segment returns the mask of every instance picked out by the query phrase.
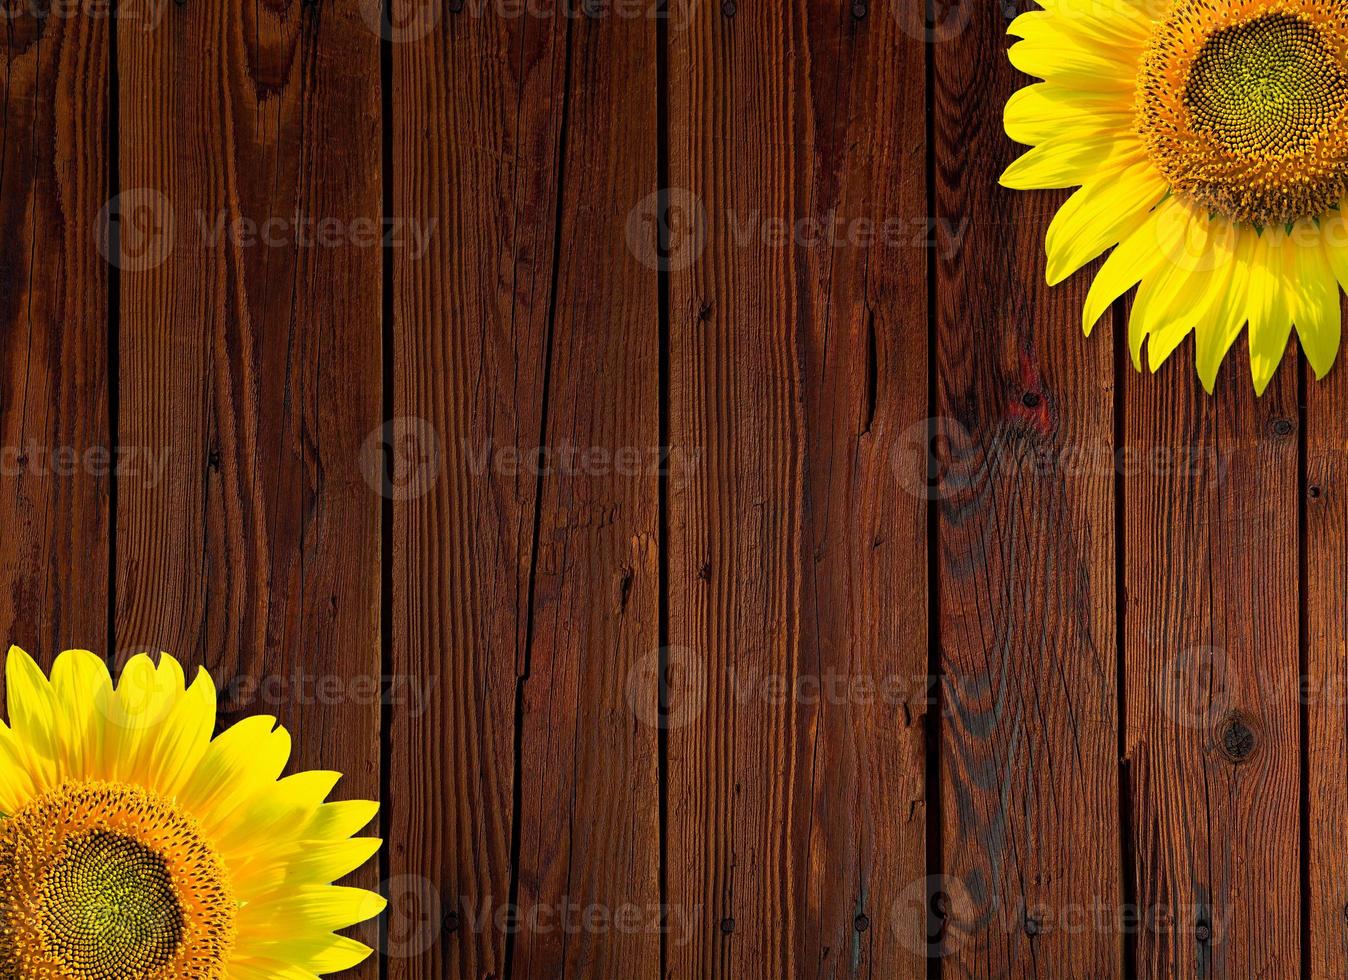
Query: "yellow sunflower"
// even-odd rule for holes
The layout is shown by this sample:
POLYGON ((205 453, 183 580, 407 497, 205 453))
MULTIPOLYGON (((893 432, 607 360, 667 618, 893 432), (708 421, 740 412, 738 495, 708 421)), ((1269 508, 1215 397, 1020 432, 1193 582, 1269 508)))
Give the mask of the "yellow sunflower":
POLYGON ((5 669, 10 725, 0 724, 0 978, 56 980, 306 980, 352 967, 368 957, 371 949, 335 932, 380 914, 385 902, 375 893, 329 884, 365 863, 380 847, 377 839, 352 837, 375 817, 377 803, 325 802, 339 774, 309 771, 280 778, 290 754, 290 736, 269 717, 247 718, 215 738, 216 688, 204 669, 189 686, 176 660, 139 655, 125 666, 115 689, 103 660, 83 650, 60 654, 48 679, 24 651, 11 647, 5 669))
POLYGON ((1222 361, 1246 325, 1255 391, 1263 393, 1286 351, 1293 326, 1317 378, 1335 362, 1341 331, 1340 289, 1348 287, 1348 230, 1342 212, 1348 174, 1348 0, 1039 0, 1042 7, 1013 21, 1010 59, 1019 70, 1045 80, 1016 92, 1005 109, 1005 128, 1013 140, 1033 147, 1002 175, 1002 184, 1015 189, 1079 188, 1059 211, 1046 233, 1048 281, 1056 285, 1111 248, 1084 305, 1086 333, 1117 298, 1138 284, 1128 327, 1129 350, 1139 370, 1144 342, 1153 371, 1193 332, 1199 376, 1211 393, 1222 361))

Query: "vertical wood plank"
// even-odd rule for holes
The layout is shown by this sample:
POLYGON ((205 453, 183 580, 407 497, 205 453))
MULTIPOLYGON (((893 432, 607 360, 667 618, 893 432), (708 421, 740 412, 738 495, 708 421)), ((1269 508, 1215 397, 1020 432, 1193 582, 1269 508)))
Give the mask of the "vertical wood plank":
POLYGON ((393 667, 427 694, 421 713, 395 712, 389 734, 391 871, 412 903, 391 922, 389 977, 504 977, 508 936, 500 917, 512 898, 512 833, 515 822, 516 700, 528 653, 530 594, 538 489, 536 458, 541 439, 556 216, 557 171, 566 65, 566 25, 544 20, 458 14, 441 23, 438 8, 408 1, 392 7, 394 216, 438 229, 424 257, 399 252, 394 258, 394 386, 400 492, 394 501, 393 667))
POLYGON ((426 261, 395 264, 396 390, 399 417, 423 419, 444 447, 443 477, 425 494, 398 504, 395 519, 395 665, 423 679, 447 669, 424 717, 393 719, 394 873, 427 876, 438 885, 455 927, 452 938, 392 964, 392 976, 501 976, 509 947, 514 977, 577 975, 652 976, 659 972, 659 811, 657 733, 632 721, 627 684, 641 657, 658 645, 658 279, 627 245, 627 203, 657 188, 656 21, 587 5, 586 11, 560 6, 547 18, 534 5, 513 17, 466 7, 439 26, 394 45, 394 213, 433 219, 455 232, 434 245, 426 261), (600 908, 603 921, 587 926, 581 915, 600 908), (444 802, 444 770, 455 772, 444 802))
POLYGON ((1113 364, 1109 323, 1085 340, 1078 324, 1089 279, 1086 273, 1053 290, 1044 287, 1044 231, 1062 195, 1013 193, 998 186, 998 176, 1022 149, 1007 140, 999 120, 1011 91, 1029 82, 1006 63, 1005 10, 982 3, 935 41, 938 213, 953 228, 968 222, 966 238, 941 256, 938 273, 939 460, 945 476, 939 491, 941 661, 944 678, 942 773, 945 928, 941 949, 946 976, 1120 976, 1122 965, 1115 633, 1113 364))
POLYGON ((548 398, 530 624, 531 644, 521 691, 518 898, 522 920, 511 975, 521 978, 591 977, 658 978, 661 940, 659 760, 657 730, 641 720, 658 695, 657 679, 641 668, 659 644, 659 279, 645 252, 631 244, 629 202, 650 198, 658 189, 657 40, 654 6, 582 4, 571 13, 555 281, 550 333, 548 398))
POLYGON ((50 9, 23 1, 0 5, 0 94, 0 226, 6 230, 0 245, 0 534, 0 644, 18 643, 44 662, 67 646, 102 650, 107 634, 109 474, 118 463, 109 441, 107 399, 108 277, 101 247, 100 209, 107 203, 108 21, 101 13, 78 4, 50 9))
POLYGON ((1125 480, 1127 754, 1130 761, 1138 902, 1144 916, 1137 938, 1140 977, 1294 976, 1300 972, 1299 783, 1298 655, 1299 627, 1297 365, 1290 356, 1262 398, 1253 395, 1243 337, 1222 372, 1215 397, 1205 395, 1194 372, 1191 346, 1185 344, 1155 378, 1131 375, 1126 386, 1127 447, 1136 463, 1125 480))
MULTIPOLYGON (((147 210, 139 251, 121 274, 120 432, 123 445, 147 448, 164 461, 160 481, 118 483, 116 643, 121 654, 163 650, 208 668, 227 689, 220 702, 222 725, 242 714, 274 714, 296 736, 292 767, 334 769, 347 773, 336 795, 377 800, 380 791, 379 482, 362 471, 362 448, 381 420, 379 42, 354 1, 171 4, 129 0, 118 22, 122 191, 147 210)), ((367 867, 353 880, 375 887, 377 871, 367 867)), ((373 959, 352 976, 378 976, 373 959)), ((373 944, 376 927, 367 923, 359 937, 373 944)))
POLYGON ((909 900, 925 874, 924 724, 927 647, 926 502, 920 489, 927 464, 904 443, 927 415, 925 118, 922 45, 887 6, 796 2, 684 5, 691 18, 670 33, 671 435, 673 458, 683 465, 669 485, 670 663, 668 901, 693 927, 668 946, 668 976, 919 976, 923 971, 922 902, 909 900))
POLYGON ((1343 773, 1348 772, 1348 727, 1344 713, 1348 703, 1348 415, 1342 410, 1348 395, 1348 373, 1341 362, 1323 381, 1308 383, 1305 413, 1306 456, 1304 565, 1306 664, 1305 682, 1298 687, 1306 717, 1307 812, 1310 903, 1303 913, 1308 917, 1311 975, 1319 980, 1348 977, 1348 865, 1342 858, 1348 846, 1348 790, 1343 773))
POLYGON ((504 977, 508 937, 501 917, 512 896, 512 833, 515 822, 516 700, 528 652, 531 571, 538 491, 536 451, 541 439, 555 228, 557 163, 566 66, 566 26, 532 18, 456 15, 443 22, 427 5, 409 2, 392 5, 393 215, 438 229, 424 257, 399 252, 394 259, 394 378, 397 482, 406 488, 394 498, 393 667, 427 695, 421 712, 395 712, 389 734, 391 873, 403 889, 390 921, 389 977, 504 977))

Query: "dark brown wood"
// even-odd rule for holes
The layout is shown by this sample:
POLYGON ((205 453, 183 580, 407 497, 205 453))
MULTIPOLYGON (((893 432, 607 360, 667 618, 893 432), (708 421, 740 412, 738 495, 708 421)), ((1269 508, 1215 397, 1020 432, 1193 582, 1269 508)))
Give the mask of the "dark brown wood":
POLYGON ((1127 738, 1138 901, 1144 920, 1137 936, 1140 977, 1299 975, 1300 941, 1298 673, 1298 445, 1297 364, 1290 356, 1262 398, 1254 397, 1243 337, 1237 343, 1211 398, 1203 392, 1193 367, 1191 343, 1183 346, 1155 377, 1129 375, 1126 391, 1127 446, 1134 461, 1124 482, 1127 738))
MULTIPOLYGON (((123 446, 144 447, 165 459, 161 479, 118 481, 116 645, 120 654, 167 650, 189 664, 205 664, 227 689, 220 703, 222 724, 242 714, 275 714, 296 737, 292 767, 342 770, 341 797, 377 799, 380 791, 379 482, 362 471, 362 448, 380 421, 380 176, 378 42, 354 0, 325 0, 322 6, 129 2, 118 23, 121 184, 149 213, 156 234, 121 271, 120 439, 123 446)), ((370 865, 353 880, 374 887, 378 870, 370 865)), ((378 976, 373 959, 353 976, 378 976)), ((377 931, 367 924, 359 937, 372 943, 377 931)))
POLYGON ((390 732, 390 872, 423 902, 399 917, 401 932, 390 931, 389 977, 504 977, 508 938, 499 916, 511 900, 517 686, 525 668, 538 479, 531 465, 541 440, 566 48, 565 26, 529 18, 455 17, 427 28, 421 3, 394 3, 392 107, 394 214, 439 229, 420 261, 403 251, 394 255, 394 414, 401 419, 400 482, 408 488, 394 504, 393 669, 428 694, 422 713, 394 712, 390 732))
POLYGON ((1111 323, 1102 323, 1088 340, 1079 328, 1088 274, 1050 291, 1044 284, 1044 232, 1063 195, 1013 193, 998 186, 998 175, 1023 149, 1009 143, 999 122, 1011 91, 1028 82, 1006 63, 1004 13, 998 5, 974 6, 962 30, 943 31, 935 42, 938 214, 948 229, 938 267, 936 452, 944 477, 939 486, 940 645, 944 677, 941 752, 945 931, 940 943, 947 975, 1098 978, 1122 976, 1122 885, 1118 799, 1114 542, 1114 434, 1111 323))
POLYGON ((101 650, 107 635, 109 474, 116 465, 109 438, 107 384, 108 278, 100 247, 100 214, 107 201, 108 27, 106 16, 76 3, 38 18, 43 5, 12 1, 0 7, 0 97, 0 315, 0 538, 0 649, 16 642, 44 663, 67 646, 101 650))
POLYGON ((458 925, 452 939, 391 963, 393 976, 501 976, 509 937, 502 914, 519 905, 512 976, 655 976, 660 971, 658 732, 635 718, 629 696, 654 705, 658 678, 640 675, 641 660, 658 648, 658 277, 627 244, 628 208, 657 189, 656 24, 650 17, 579 16, 558 6, 556 17, 455 14, 442 27, 394 47, 394 213, 428 219, 447 230, 423 263, 400 256, 395 266, 397 350, 394 381, 399 416, 425 419, 444 447, 444 473, 427 493, 397 506, 394 646, 397 669, 438 681, 429 711, 419 719, 397 713, 393 722, 394 873, 431 876, 458 925), (580 916, 599 907, 605 924, 585 929, 580 916))
POLYGON ((1344 718, 1348 702, 1348 415, 1342 408, 1348 395, 1348 373, 1341 364, 1323 381, 1307 384, 1305 414, 1306 467, 1302 505, 1305 509, 1304 572, 1306 663, 1305 682, 1297 688, 1306 720, 1305 760, 1308 789, 1308 830, 1309 907, 1302 912, 1308 918, 1311 976, 1325 980, 1348 977, 1348 863, 1343 859, 1348 846, 1348 728, 1344 718))
POLYGON ((908 901, 925 874, 926 502, 918 492, 926 462, 904 451, 903 440, 927 415, 925 135, 922 44, 882 9, 858 18, 847 5, 799 1, 776 4, 687 5, 691 20, 670 32, 670 427, 675 471, 669 485, 670 641, 668 901, 692 928, 668 946, 668 976, 922 976, 922 903, 908 901))

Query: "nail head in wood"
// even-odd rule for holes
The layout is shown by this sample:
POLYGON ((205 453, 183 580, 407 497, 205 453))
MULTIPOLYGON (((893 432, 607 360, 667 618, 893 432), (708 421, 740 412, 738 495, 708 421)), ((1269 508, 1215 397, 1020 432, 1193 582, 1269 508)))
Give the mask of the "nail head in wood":
POLYGON ((725 0, 721 8, 724 16, 728 18, 733 18, 737 12, 737 5, 735 0, 725 0))
POLYGON ((1036 937, 1042 933, 1042 925, 1039 920, 1033 917, 1026 917, 1024 924, 1024 930, 1027 935, 1031 937, 1036 937))
POLYGON ((862 2, 856 2, 852 7, 852 14, 855 19, 860 20, 866 18, 868 11, 868 7, 866 3, 862 2))
POLYGON ((864 914, 860 914, 855 917, 854 924, 856 931, 860 932, 864 932, 868 930, 870 925, 870 919, 864 914))
POLYGON ((1195 931, 1195 935, 1198 942, 1202 944, 1207 944, 1211 938, 1211 925, 1205 921, 1199 921, 1196 926, 1195 931))
POLYGON ((726 917, 721 920, 720 927, 722 934, 729 935, 733 933, 735 927, 735 923, 734 919, 730 917, 726 917))

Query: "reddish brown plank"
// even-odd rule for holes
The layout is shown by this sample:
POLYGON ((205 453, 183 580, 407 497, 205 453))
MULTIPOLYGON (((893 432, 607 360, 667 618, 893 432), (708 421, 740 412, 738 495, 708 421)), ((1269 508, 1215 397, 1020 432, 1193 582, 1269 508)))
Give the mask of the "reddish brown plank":
POLYGON ((1079 326, 1087 274, 1051 291, 1044 284, 1044 232, 1063 195, 1013 193, 998 186, 999 173, 1023 150, 1006 139, 999 121, 1007 97, 1027 80, 1007 64, 1004 11, 995 4, 970 8, 964 29, 942 32, 935 44, 938 215, 954 229, 968 221, 967 234, 941 253, 937 283, 938 459, 946 475, 938 490, 943 697, 941 755, 946 925, 940 948, 946 976, 1103 978, 1122 974, 1122 878, 1118 801, 1114 544, 1113 371, 1110 323, 1085 340, 1079 326))
POLYGON ((523 978, 592 977, 657 978, 660 974, 660 811, 657 730, 633 717, 633 706, 655 704, 657 684, 641 667, 659 644, 659 491, 658 484, 660 321, 657 272, 628 244, 629 206, 657 190, 657 33, 654 19, 595 4, 592 14, 571 24, 557 265, 550 353, 544 477, 534 570, 530 651, 521 696, 519 902, 524 927, 517 936, 512 976, 523 978))
MULTIPOLYGON (((149 447, 166 459, 161 481, 118 483, 116 644, 122 655, 145 649, 170 651, 189 664, 205 664, 230 690, 221 698, 222 722, 242 713, 275 714, 295 735, 294 767, 344 770, 339 796, 378 799, 379 780, 379 481, 362 471, 362 447, 380 420, 380 201, 378 41, 353 0, 325 0, 321 5, 236 3, 167 5, 131 0, 118 23, 122 186, 150 208, 156 234, 121 272, 120 434, 123 445, 149 447)), ((379 880, 372 866, 355 879, 371 888, 379 880)), ((354 975, 377 976, 373 959, 354 975)))
POLYGON ((397 414, 425 419, 445 447, 444 477, 431 491, 396 508, 394 663, 417 677, 447 671, 425 716, 393 719, 394 871, 437 881, 458 932, 391 966, 393 976, 501 976, 509 946, 514 977, 653 976, 659 971, 659 812, 657 735, 631 719, 626 684, 640 658, 658 645, 658 483, 652 460, 658 443, 658 278, 626 245, 627 205, 656 188, 656 24, 648 16, 579 15, 558 6, 555 17, 484 15, 466 7, 439 27, 394 46, 395 212, 426 217, 453 231, 422 261, 395 265, 397 414), (579 918, 593 906, 605 921, 587 928, 579 918), (506 918, 512 900, 520 905, 512 941, 506 918), (512 830, 519 862, 512 868, 512 830))
POLYGON ((107 634, 109 473, 120 463, 110 450, 107 403, 108 277, 100 248, 100 212, 107 200, 108 24, 105 14, 75 3, 36 17, 40 5, 11 1, 0 8, 0 226, 6 230, 0 245, 0 529, 0 647, 16 642, 44 661, 68 646, 102 650, 107 634))
POLYGON ((527 651, 530 578, 538 481, 530 462, 540 441, 556 209, 555 189, 566 52, 565 27, 529 18, 459 16, 422 22, 423 4, 394 3, 392 119, 394 214, 439 229, 421 260, 403 251, 394 255, 394 391, 404 450, 398 452, 405 491, 395 500, 392 639, 394 671, 411 677, 428 696, 421 713, 394 712, 389 738, 391 875, 408 883, 402 908, 390 928, 389 977, 503 977, 508 936, 499 917, 510 901, 515 765, 515 704, 527 651))
POLYGON ((1137 938, 1140 977, 1201 977, 1295 976, 1300 972, 1299 788, 1298 651, 1298 444, 1297 365, 1290 356, 1262 399, 1253 395, 1243 338, 1222 372, 1215 397, 1204 394, 1193 369, 1191 345, 1186 344, 1155 377, 1130 375, 1126 387, 1127 448, 1138 462, 1125 478, 1127 756, 1130 763, 1138 903, 1145 916, 1137 938))
POLYGON ((799 1, 781 4, 691 5, 688 27, 670 26, 671 443, 676 464, 669 488, 670 649, 668 901, 692 928, 668 945, 669 976, 920 976, 923 967, 922 903, 908 900, 926 872, 922 736, 927 648, 926 503, 919 492, 926 464, 902 443, 927 414, 925 122, 922 45, 888 9, 799 1))
POLYGON ((1348 846, 1348 790, 1343 773, 1348 772, 1348 562, 1348 417, 1342 409, 1348 394, 1348 374, 1341 362, 1324 381, 1308 383, 1305 412, 1306 449, 1304 567, 1306 676, 1299 690, 1307 723, 1306 755, 1308 798, 1309 907, 1302 913, 1308 917, 1311 975, 1319 980, 1348 977, 1348 864, 1342 858, 1348 846))

